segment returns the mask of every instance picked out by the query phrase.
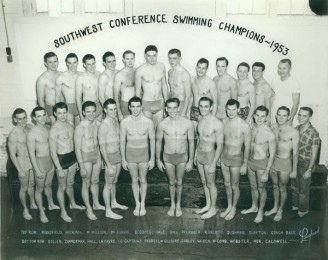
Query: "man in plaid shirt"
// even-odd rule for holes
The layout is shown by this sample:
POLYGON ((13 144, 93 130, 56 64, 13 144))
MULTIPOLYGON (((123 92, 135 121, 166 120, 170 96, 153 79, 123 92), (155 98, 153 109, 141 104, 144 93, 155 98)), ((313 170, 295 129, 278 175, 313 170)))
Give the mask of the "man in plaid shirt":
POLYGON ((310 122, 313 114, 313 110, 308 107, 301 107, 298 113, 298 120, 300 124, 296 127, 300 133, 300 139, 298 152, 298 156, 297 175, 296 179, 292 180, 292 191, 293 189, 292 198, 293 203, 292 210, 298 210, 299 217, 305 216, 309 211, 309 195, 311 179, 311 176, 318 152, 320 143, 320 139, 319 134, 310 122))

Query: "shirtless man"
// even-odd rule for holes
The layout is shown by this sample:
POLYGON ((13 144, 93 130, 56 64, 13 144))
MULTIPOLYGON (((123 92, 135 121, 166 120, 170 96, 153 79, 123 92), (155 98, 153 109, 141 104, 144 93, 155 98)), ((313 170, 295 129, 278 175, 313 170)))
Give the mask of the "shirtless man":
POLYGON ((237 83, 238 91, 238 101, 240 102, 240 106, 238 114, 238 116, 244 120, 249 124, 256 106, 255 108, 255 89, 253 85, 249 79, 248 80, 248 75, 250 68, 249 64, 245 62, 243 62, 238 65, 236 73, 237 73, 238 79, 237 83))
POLYGON ((217 193, 217 189, 215 184, 216 170, 217 162, 221 154, 223 145, 223 123, 214 116, 211 112, 213 105, 213 101, 207 97, 201 97, 199 101, 199 107, 202 118, 199 122, 197 128, 199 138, 198 141, 196 150, 195 159, 200 176, 204 189, 206 200, 206 206, 195 213, 202 214, 201 219, 206 219, 216 215, 217 211, 216 207, 217 193))
POLYGON ((295 116, 299 107, 300 101, 300 86, 299 82, 295 78, 295 77, 291 75, 292 63, 290 59, 282 59, 278 65, 278 72, 279 78, 275 78, 272 82, 272 87, 275 92, 275 98, 273 104, 273 108, 275 112, 279 107, 284 106, 291 108, 289 119, 289 124, 292 125, 295 116))
POLYGON ((115 76, 114 83, 114 97, 117 104, 118 104, 117 109, 119 121, 131 114, 130 113, 128 107, 128 102, 135 94, 135 70, 134 66, 135 58, 135 53, 129 50, 128 50, 123 53, 123 58, 124 68, 119 71, 115 76))
POLYGON ((246 174, 251 142, 251 130, 249 126, 245 121, 238 117, 239 108, 240 104, 237 100, 231 99, 227 101, 226 108, 228 118, 224 120, 224 145, 221 160, 221 165, 224 181, 228 203, 228 206, 226 210, 219 215, 226 220, 230 220, 234 218, 236 211, 236 207, 240 196, 239 183, 240 174, 245 175, 246 174))
POLYGON ((267 194, 265 186, 269 176, 269 172, 271 168, 274 158, 276 151, 276 144, 275 135, 266 123, 269 114, 269 110, 264 106, 258 106, 254 112, 255 125, 252 130, 250 157, 248 164, 248 177, 250 184, 251 188, 252 200, 252 204, 251 208, 247 209, 241 211, 242 214, 246 214, 250 213, 257 212, 257 215, 254 221, 256 223, 262 222, 264 213, 263 209, 265 205, 267 197, 267 194), (260 203, 258 207, 258 199, 260 203))
POLYGON ((43 205, 43 199, 42 192, 44 191, 48 201, 49 210, 54 210, 59 209, 59 206, 55 205, 53 201, 52 188, 52 182, 54 175, 54 166, 50 155, 49 140, 49 130, 46 126, 46 110, 42 107, 37 107, 32 110, 31 117, 36 122, 36 124, 27 135, 27 146, 32 165, 34 169, 36 185, 35 196, 36 203, 40 212, 40 219, 42 223, 50 222, 46 216, 43 205))
POLYGON ((269 109, 269 114, 266 120, 267 124, 270 125, 271 123, 271 114, 272 104, 274 97, 274 92, 267 81, 263 78, 264 71, 265 69, 265 65, 261 62, 255 62, 252 66, 252 76, 254 80, 253 84, 255 88, 255 107, 263 106, 269 109))
POLYGON ((181 204, 182 186, 184 173, 192 170, 194 153, 194 128, 192 122, 179 114, 180 102, 178 98, 169 98, 165 104, 168 117, 167 117, 159 123, 156 134, 156 156, 158 169, 163 172, 165 169, 168 176, 171 201, 171 206, 167 215, 179 217, 182 215, 181 204), (165 142, 163 157, 164 164, 160 159, 163 137, 165 142), (175 204, 175 192, 177 199, 175 204), (187 155, 189 150, 189 156, 187 155))
POLYGON ((52 52, 49 52, 44 55, 44 66, 46 67, 46 71, 41 74, 38 78, 36 82, 36 87, 37 101, 39 106, 45 108, 47 115, 51 120, 51 123, 54 123, 55 120, 53 116, 53 111, 52 109, 56 102, 56 79, 62 72, 57 71, 58 67, 58 58, 56 54, 52 52))
POLYGON ((180 102, 179 109, 179 115, 183 116, 187 116, 188 107, 191 97, 191 80, 189 72, 180 64, 181 58, 181 51, 177 49, 171 49, 168 53, 169 62, 172 68, 168 72, 168 81, 170 88, 170 96, 173 97, 178 98, 180 102))
POLYGON ((299 136, 299 131, 291 126, 288 121, 290 114, 289 108, 283 106, 277 109, 276 120, 277 124, 273 125, 272 128, 276 138, 277 147, 273 165, 270 172, 270 176, 273 184, 274 206, 271 210, 265 212, 265 216, 269 216, 275 213, 274 221, 280 221, 282 218, 282 214, 287 196, 287 190, 286 188, 289 178, 295 179, 297 175, 298 154, 299 136))
POLYGON ((216 117, 222 120, 227 117, 226 112, 226 107, 225 109, 226 102, 230 99, 237 99, 237 83, 235 79, 229 74, 227 72, 229 62, 228 61, 225 57, 219 57, 216 61, 216 68, 218 75, 213 79, 216 85, 218 93, 218 107, 216 117))
POLYGON ((28 133, 33 126, 27 123, 27 115, 25 110, 21 108, 18 108, 14 110, 12 117, 13 123, 15 126, 9 135, 8 140, 9 155, 18 172, 18 177, 20 184, 20 188, 19 195, 23 208, 23 217, 27 220, 33 219, 29 212, 27 205, 26 197, 26 193, 28 193, 30 200, 30 205, 31 209, 37 209, 34 197, 34 186, 35 182, 32 167, 28 153, 26 141, 28 133))
POLYGON ((202 58, 198 60, 196 67, 196 72, 197 76, 192 78, 192 94, 193 94, 190 118, 193 122, 195 129, 197 126, 197 124, 201 117, 198 105, 199 105, 199 101, 201 97, 206 97, 210 98, 213 102, 213 107, 211 113, 216 116, 217 110, 217 89, 214 81, 206 75, 208 68, 209 64, 208 59, 202 58))
POLYGON ((103 64, 105 68, 105 70, 99 75, 98 83, 99 99, 101 104, 102 104, 109 98, 113 98, 114 96, 114 78, 116 74, 118 71, 115 69, 116 65, 116 59, 114 53, 108 51, 102 56, 103 64))
POLYGON ((122 167, 130 172, 132 183, 132 190, 136 205, 135 209, 132 213, 136 216, 144 216, 146 213, 145 202, 147 191, 147 178, 146 180, 147 171, 152 169, 154 167, 155 159, 155 131, 153 121, 142 115, 141 111, 142 109, 142 102, 140 98, 135 96, 129 100, 129 108, 131 112, 131 115, 122 120, 120 127, 120 144, 122 160, 122 167), (149 148, 148 141, 150 144, 150 156, 149 153, 149 148), (138 180, 141 182, 139 186, 138 180))
POLYGON ((90 220, 96 220, 97 218, 93 212, 93 210, 105 210, 105 207, 99 203, 99 178, 101 167, 101 160, 98 143, 98 130, 100 123, 99 121, 95 120, 96 114, 96 103, 91 101, 85 101, 82 106, 82 112, 85 117, 75 129, 74 135, 75 151, 82 179, 82 198, 86 208, 86 214, 90 220), (91 207, 89 196, 89 187, 92 195, 93 207, 91 207))
POLYGON ((61 210, 61 218, 67 222, 72 222, 72 219, 69 217, 65 208, 65 190, 67 194, 70 202, 70 208, 83 210, 86 207, 77 205, 75 201, 73 187, 77 166, 77 161, 74 149, 74 126, 72 122, 68 120, 68 105, 63 102, 55 103, 54 110, 54 114, 56 121, 50 130, 50 136, 49 141, 51 156, 56 169, 58 185, 57 197, 61 210))
POLYGON ((98 135, 98 139, 102 156, 106 166, 105 169, 105 183, 103 191, 103 196, 105 204, 106 210, 106 217, 116 219, 122 219, 123 217, 113 212, 111 208, 117 208, 125 210, 128 209, 126 206, 119 204, 116 200, 116 185, 117 181, 121 168, 120 138, 119 137, 120 133, 120 129, 119 124, 117 121, 117 108, 115 100, 110 98, 111 99, 107 99, 103 105, 103 109, 105 116, 99 128, 98 135))
POLYGON ((158 53, 157 47, 153 45, 150 45, 145 48, 144 55, 146 62, 137 68, 135 75, 136 96, 142 97, 143 107, 143 112, 146 117, 153 120, 155 128, 163 118, 164 103, 168 96, 168 89, 166 79, 166 72, 164 64, 157 61, 157 57, 158 53), (141 96, 141 91, 143 93, 141 96))
POLYGON ((74 53, 69 53, 65 59, 67 70, 58 76, 56 80, 56 103, 63 101, 67 104, 68 108, 67 119, 72 122, 76 125, 79 121, 79 113, 76 102, 75 93, 75 86, 77 77, 82 74, 77 71, 78 63, 78 56, 74 53))
POLYGON ((83 57, 83 67, 85 68, 85 72, 81 73, 77 78, 76 83, 76 101, 79 113, 80 118, 81 122, 83 118, 83 113, 82 104, 86 101, 92 101, 96 103, 96 116, 98 121, 101 121, 102 115, 102 109, 101 105, 99 101, 98 92, 98 80, 100 73, 96 69, 95 57, 91 54, 88 54, 83 57))

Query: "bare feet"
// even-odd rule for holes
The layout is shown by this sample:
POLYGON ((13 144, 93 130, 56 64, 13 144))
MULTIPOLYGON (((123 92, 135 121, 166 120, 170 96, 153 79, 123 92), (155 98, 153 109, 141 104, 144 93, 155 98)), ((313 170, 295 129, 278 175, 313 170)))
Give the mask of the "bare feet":
POLYGON ((173 215, 174 217, 175 207, 171 206, 169 211, 167 212, 168 216, 172 217, 173 215))
POLYGON ((144 216, 146 214, 146 210, 144 206, 141 206, 140 211, 140 216, 144 216))
POLYGON ((282 219, 282 211, 279 210, 275 216, 273 220, 278 222, 279 221, 282 219))
POLYGON ((133 212, 134 216, 140 216, 140 204, 137 204, 134 211, 133 212))
POLYGON ((105 206, 98 204, 94 204, 93 206, 93 210, 105 210, 105 206))
POLYGON ((45 214, 43 213, 44 214, 40 214, 40 219, 42 223, 48 223, 49 221, 45 214))
POLYGON ((216 209, 212 209, 210 210, 206 213, 201 216, 201 219, 207 219, 212 217, 216 215, 217 211, 216 209))
POLYGON ((31 203, 30 208, 33 209, 38 209, 38 208, 35 202, 33 203, 31 203))
POLYGON ((266 211, 264 215, 267 216, 271 216, 269 215, 276 214, 278 211, 278 209, 274 208, 269 211, 266 211))
POLYGON ((236 209, 234 208, 232 208, 229 213, 230 214, 226 215, 225 220, 232 220, 234 217, 236 213, 236 209))
POLYGON ((62 212, 61 217, 64 221, 69 223, 73 221, 72 220, 67 214, 63 214, 62 212))
POLYGON ((250 207, 252 208, 242 210, 241 213, 241 214, 245 214, 254 213, 258 212, 258 208, 256 207, 250 207))
POLYGON ((178 217, 182 216, 182 211, 180 207, 177 207, 176 210, 176 217, 178 217))
POLYGON ((259 223, 263 221, 263 211, 261 210, 259 211, 258 211, 257 215, 254 221, 255 223, 259 223))
POLYGON ((119 204, 120 203, 115 202, 113 204, 112 202, 111 208, 113 209, 118 208, 119 209, 126 210, 129 208, 127 206, 119 204))
POLYGON ((59 210, 60 208, 60 207, 54 204, 50 205, 48 207, 49 210, 59 210))
POLYGON ((124 217, 115 213, 110 210, 106 210, 106 217, 114 219, 121 219, 124 217))
POLYGON ((231 210, 232 209, 228 207, 225 211, 220 214, 220 217, 223 218, 224 218, 228 215, 231 210))
POLYGON ((197 210, 196 209, 196 214, 203 214, 203 213, 208 211, 210 208, 210 206, 207 206, 207 205, 201 209, 197 210))
POLYGON ((30 215, 28 210, 26 209, 23 210, 23 215, 24 219, 29 220, 33 219, 32 218, 32 216, 30 215))
POLYGON ((86 207, 82 205, 72 204, 74 205, 70 204, 70 209, 71 209, 85 210, 86 208, 86 207))
POLYGON ((89 219, 92 220, 96 220, 97 218, 93 212, 91 211, 93 210, 86 210, 86 213, 89 219))

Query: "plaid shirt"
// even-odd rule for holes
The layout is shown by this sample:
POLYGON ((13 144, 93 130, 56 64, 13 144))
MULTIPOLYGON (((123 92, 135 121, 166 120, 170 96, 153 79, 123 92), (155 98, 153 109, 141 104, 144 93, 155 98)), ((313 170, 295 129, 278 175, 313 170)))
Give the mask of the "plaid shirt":
POLYGON ((312 155, 312 146, 315 145, 320 145, 320 139, 319 134, 315 128, 311 125, 311 122, 309 126, 302 134, 300 129, 300 125, 295 128, 300 131, 300 136, 299 146, 298 153, 298 157, 305 160, 310 160, 312 155))

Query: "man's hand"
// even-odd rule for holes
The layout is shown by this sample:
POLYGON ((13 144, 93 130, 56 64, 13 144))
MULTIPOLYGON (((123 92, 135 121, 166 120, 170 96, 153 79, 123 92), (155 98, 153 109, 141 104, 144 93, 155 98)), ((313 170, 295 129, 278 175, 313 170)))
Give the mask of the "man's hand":
POLYGON ((191 160, 189 160, 186 165, 185 167, 185 171, 188 172, 190 172, 192 170, 193 166, 193 161, 191 160))
POLYGON ((157 166, 160 171, 164 172, 165 168, 166 169, 163 163, 159 160, 157 160, 157 166))
POLYGON ((247 171, 247 163, 243 163, 240 169, 240 174, 242 175, 246 175, 247 171))

